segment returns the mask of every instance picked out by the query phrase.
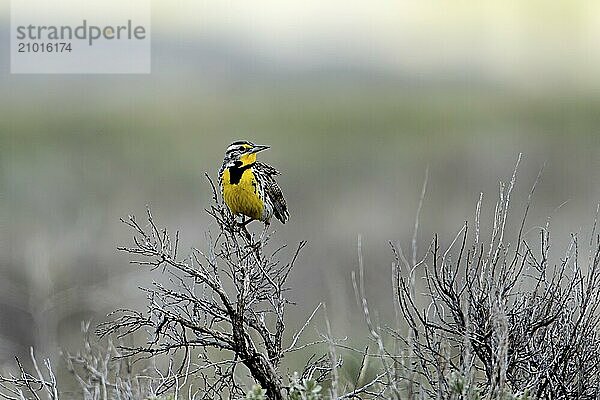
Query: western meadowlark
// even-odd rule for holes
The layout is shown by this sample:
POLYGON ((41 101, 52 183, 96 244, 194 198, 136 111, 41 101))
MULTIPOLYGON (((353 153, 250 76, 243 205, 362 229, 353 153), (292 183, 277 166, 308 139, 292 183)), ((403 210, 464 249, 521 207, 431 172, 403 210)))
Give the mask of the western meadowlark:
POLYGON ((263 221, 268 226, 273 215, 284 224, 289 216, 286 203, 281 190, 274 178, 278 173, 276 169, 266 164, 256 161, 258 152, 268 149, 270 146, 256 145, 248 141, 237 141, 229 145, 225 153, 224 160, 219 172, 219 178, 223 199, 225 203, 234 215, 243 215, 251 218, 243 223, 244 225, 253 220, 263 221))

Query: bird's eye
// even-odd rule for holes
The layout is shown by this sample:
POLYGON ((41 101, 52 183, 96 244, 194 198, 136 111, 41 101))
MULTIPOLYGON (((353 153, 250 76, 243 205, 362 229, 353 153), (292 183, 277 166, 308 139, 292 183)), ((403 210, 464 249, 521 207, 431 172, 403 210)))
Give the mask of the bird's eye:
POLYGON ((242 152, 246 150, 247 149, 243 146, 240 146, 238 149, 238 151, 242 151, 242 152))

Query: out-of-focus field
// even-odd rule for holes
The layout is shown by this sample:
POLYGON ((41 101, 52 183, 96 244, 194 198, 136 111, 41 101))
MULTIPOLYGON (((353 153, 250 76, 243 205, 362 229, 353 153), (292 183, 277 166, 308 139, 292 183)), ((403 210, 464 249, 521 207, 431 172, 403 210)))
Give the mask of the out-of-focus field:
POLYGON ((80 82, 81 89, 57 98, 47 95, 4 103, 0 120, 2 147, 2 178, 6 251, 2 251, 3 351, 7 358, 16 345, 44 345, 71 337, 81 319, 99 318, 111 308, 143 299, 135 289, 149 278, 114 249, 129 239, 128 231, 117 220, 131 212, 142 214, 149 203, 159 221, 182 231, 182 249, 200 245, 211 223, 203 210, 211 204, 210 187, 203 176, 204 170, 215 177, 225 146, 240 136, 273 146, 262 158, 282 170, 281 180, 293 217, 284 227, 274 223, 280 242, 310 241, 294 275, 294 296, 300 305, 296 317, 322 299, 334 310, 335 324, 343 329, 356 319, 349 273, 356 266, 356 236, 362 234, 372 296, 383 300, 391 296, 389 289, 391 253, 386 242, 395 239, 408 246, 421 185, 428 165, 430 172, 429 188, 423 210, 421 239, 425 246, 434 230, 447 239, 472 215, 480 191, 486 192, 485 205, 491 212, 499 178, 508 178, 519 151, 525 153, 518 193, 524 196, 544 161, 547 165, 535 199, 538 224, 556 207, 569 200, 555 217, 569 222, 558 226, 563 234, 589 226, 598 192, 600 104, 597 100, 557 97, 528 98, 481 90, 476 93, 459 90, 440 92, 401 87, 323 87, 289 86, 274 91, 243 88, 232 93, 192 91, 173 96, 153 88, 138 88, 136 96, 80 82))
MULTIPOLYGON (((535 195, 529 226, 543 225, 552 214, 557 258, 572 232, 588 232, 600 194, 600 97, 591 89, 554 87, 551 74, 541 87, 502 84, 468 73, 438 77, 375 72, 358 68, 279 71, 255 65, 260 55, 237 59, 230 57, 216 65, 195 62, 188 54, 219 58, 207 47, 185 49, 185 39, 170 39, 183 53, 173 52, 167 38, 154 49, 153 75, 142 76, 15 76, 2 67, 0 110, 0 180, 2 236, 0 258, 0 363, 12 361, 13 353, 22 353, 33 344, 41 354, 55 354, 57 346, 75 348, 79 339, 78 328, 81 320, 100 321, 110 310, 125 305, 143 305, 143 295, 135 288, 151 283, 152 275, 131 264, 115 248, 131 239, 119 218, 130 213, 143 214, 148 203, 159 223, 181 231, 181 252, 193 246, 202 247, 204 232, 214 227, 203 209, 210 205, 211 193, 203 172, 215 177, 227 144, 241 138, 273 146, 261 158, 283 172, 279 179, 292 213, 288 225, 273 224, 277 242, 293 245, 302 239, 309 242, 297 265, 291 284, 298 307, 292 307, 288 327, 297 326, 319 301, 325 301, 338 337, 350 333, 361 317, 354 301, 350 273, 357 266, 356 241, 361 234, 367 272, 368 293, 384 320, 392 316, 390 267, 393 256, 387 241, 398 241, 408 250, 425 170, 429 167, 429 186, 422 213, 419 247, 426 248, 434 232, 447 244, 466 220, 472 220, 479 193, 484 191, 483 218, 492 214, 500 177, 507 180, 519 153, 524 153, 514 203, 522 205, 541 166, 547 164, 535 195)), ((523 209, 516 207, 515 223, 523 209)))

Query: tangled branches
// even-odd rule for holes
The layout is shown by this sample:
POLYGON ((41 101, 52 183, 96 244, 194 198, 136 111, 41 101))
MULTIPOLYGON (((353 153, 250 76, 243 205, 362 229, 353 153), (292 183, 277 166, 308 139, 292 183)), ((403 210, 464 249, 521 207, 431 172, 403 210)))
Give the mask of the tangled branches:
POLYGON ((134 245, 119 250, 141 257, 136 263, 161 271, 168 277, 168 282, 154 282, 153 286, 145 289, 148 309, 144 312, 120 310, 117 318, 101 325, 99 331, 101 336, 115 335, 121 337, 141 332, 148 336, 148 341, 142 346, 124 348, 126 357, 183 354, 177 370, 178 374, 190 374, 202 376, 206 386, 201 389, 203 398, 220 398, 224 396, 241 396, 243 392, 236 377, 236 366, 243 364, 252 376, 267 392, 271 399, 283 399, 281 378, 276 370, 284 354, 282 342, 285 328, 284 314, 289 301, 285 296, 287 279, 299 253, 306 243, 300 242, 288 263, 281 263, 277 258, 283 247, 267 255, 264 249, 270 237, 262 235, 258 240, 253 236, 240 234, 241 227, 221 202, 217 202, 215 193, 215 204, 208 210, 220 229, 216 237, 207 236, 208 250, 194 249, 189 257, 178 258, 178 234, 172 237, 166 229, 159 229, 148 209, 147 226, 143 227, 132 215, 124 222, 135 232, 134 245), (207 378, 208 370, 212 372, 211 379, 207 378), (216 357, 214 350, 222 351, 216 357))
POLYGON ((581 240, 574 233, 564 258, 553 264, 550 255, 550 223, 540 229, 539 246, 535 248, 523 238, 525 222, 535 184, 529 197, 515 243, 511 246, 505 235, 511 194, 515 180, 516 170, 508 185, 501 186, 500 197, 495 209, 490 239, 485 241, 480 231, 481 196, 477 205, 473 236, 466 223, 446 250, 442 248, 436 235, 426 257, 419 262, 409 263, 399 247, 394 247, 396 258, 396 295, 401 313, 408 327, 408 335, 396 331, 393 337, 404 342, 411 362, 406 363, 402 372, 406 378, 406 390, 410 393, 421 392, 432 398, 436 397, 468 399, 484 396, 491 399, 515 398, 596 399, 600 392, 600 338, 598 334, 600 298, 600 241, 594 220, 587 257, 582 257, 581 240), (424 294, 416 294, 415 280, 422 271, 424 294))
MULTIPOLYGON (((287 262, 280 261, 284 246, 269 252, 271 237, 269 233, 250 234, 218 199, 213 185, 213 205, 207 210, 217 225, 215 236, 207 233, 204 249, 193 248, 188 256, 179 256, 179 236, 157 225, 149 209, 143 224, 131 216, 123 221, 134 233, 132 246, 118 248, 136 259, 132 262, 157 272, 159 278, 143 290, 146 296, 146 310, 120 309, 96 329, 104 344, 89 340, 85 326, 86 339, 82 352, 65 355, 66 366, 81 389, 83 400, 160 399, 307 399, 487 399, 597 399, 600 395, 600 239, 595 218, 589 242, 574 233, 564 257, 553 262, 549 221, 540 229, 539 245, 532 245, 525 225, 537 179, 534 184, 511 243, 509 207, 516 178, 516 169, 507 185, 501 185, 488 237, 480 221, 482 195, 477 203, 473 224, 466 223, 446 247, 436 234, 421 260, 417 255, 418 211, 410 261, 405 257, 399 244, 393 246, 393 296, 397 319, 395 325, 382 323, 368 300, 365 285, 365 268, 359 239, 358 272, 351 275, 357 301, 362 311, 370 342, 362 349, 351 347, 346 340, 335 339, 324 306, 319 304, 287 343, 285 312, 289 303, 286 282, 305 243, 301 242, 291 253, 287 262), (291 352, 306 350, 314 345, 327 354, 311 357, 302 372, 287 378, 282 374, 284 357, 291 352), (300 338, 319 312, 325 312, 325 328, 318 339, 304 343, 300 338), (357 374, 350 379, 340 371, 344 353, 361 354, 357 374)), ((41 369, 32 352, 30 373, 18 359, 15 372, 0 377, 0 398, 14 400, 74 398, 61 391, 48 359, 41 369)), ((424 185, 419 210, 425 193, 424 185)))

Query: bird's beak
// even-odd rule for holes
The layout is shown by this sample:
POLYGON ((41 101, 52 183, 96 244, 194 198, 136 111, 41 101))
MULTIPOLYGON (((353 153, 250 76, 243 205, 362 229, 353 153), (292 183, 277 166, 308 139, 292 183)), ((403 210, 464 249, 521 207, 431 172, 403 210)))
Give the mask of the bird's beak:
POLYGON ((255 145, 250 151, 250 153, 257 153, 259 152, 270 148, 270 146, 260 145, 255 145))

